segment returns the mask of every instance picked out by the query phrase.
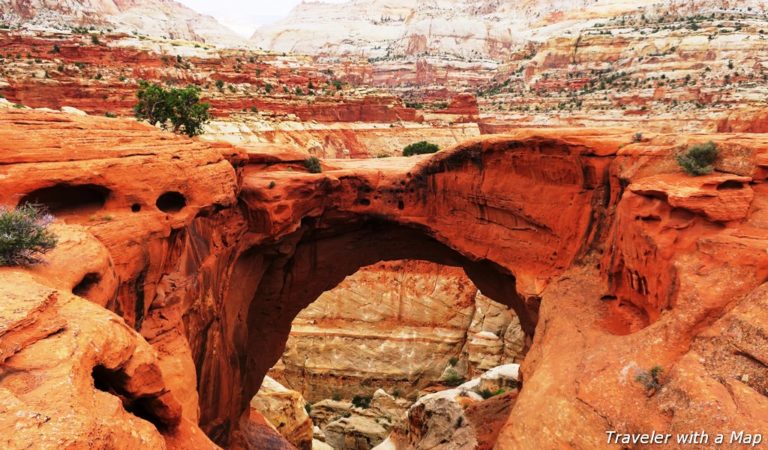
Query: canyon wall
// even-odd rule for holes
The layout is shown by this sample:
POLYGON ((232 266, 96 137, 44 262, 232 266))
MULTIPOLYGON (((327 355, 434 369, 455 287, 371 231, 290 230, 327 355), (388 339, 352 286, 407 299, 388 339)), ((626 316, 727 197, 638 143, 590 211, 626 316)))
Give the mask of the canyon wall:
POLYGON ((285 352, 270 374, 287 386, 300 392, 311 402, 338 396, 350 399, 356 395, 371 395, 378 389, 408 397, 415 395, 418 390, 440 381, 448 365, 458 366, 460 375, 471 376, 483 369, 488 369, 522 357, 523 337, 515 313, 483 296, 460 269, 419 261, 397 261, 363 268, 320 297, 300 313, 293 322, 285 352))
POLYGON ((8 0, 0 3, 0 24, 7 26, 68 30, 79 27, 90 27, 94 30, 115 29, 125 32, 139 33, 172 39, 181 39, 227 45, 244 44, 244 40, 217 22, 213 17, 200 14, 176 1, 150 0, 99 0, 95 1, 77 0, 62 2, 51 2, 43 0, 20 1, 16 0, 8 0))

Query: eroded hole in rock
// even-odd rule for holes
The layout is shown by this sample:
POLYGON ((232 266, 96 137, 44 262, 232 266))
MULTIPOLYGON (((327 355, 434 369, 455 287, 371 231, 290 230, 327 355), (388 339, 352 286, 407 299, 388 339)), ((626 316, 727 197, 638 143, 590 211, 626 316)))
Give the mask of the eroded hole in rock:
POLYGON ((135 213, 141 211, 141 206, 139 203, 135 203, 131 205, 131 211, 135 213))
POLYGON ((609 305, 609 310, 602 324, 604 328, 611 333, 617 335, 629 335, 645 328, 650 324, 650 319, 648 313, 642 308, 630 302, 623 299, 614 299, 614 301, 607 301, 606 304, 609 305))
POLYGON ((57 216, 76 215, 83 215, 95 212, 103 208, 110 194, 110 190, 101 186, 90 184, 79 185, 65 184, 58 184, 51 187, 43 188, 33 191, 25 195, 19 202, 19 204, 31 203, 45 206, 49 212, 57 216))
POLYGON ((83 278, 72 290, 72 293, 76 295, 81 297, 88 298, 89 294, 95 286, 96 287, 101 280, 100 274, 96 273, 87 273, 83 278))
POLYGON ((172 191, 163 194, 157 199, 156 204, 157 208, 164 212, 171 213, 180 211, 185 208, 187 203, 185 196, 178 192, 172 191))
POLYGON ((459 428, 476 426, 457 400, 444 400, 439 396, 471 380, 479 380, 471 391, 476 400, 489 399, 500 403, 487 410, 490 417, 494 411, 505 416, 495 418, 499 426, 504 423, 518 392, 517 365, 524 357, 527 349, 525 335, 513 310, 484 296, 461 269, 424 261, 401 260, 364 267, 318 298, 296 317, 283 355, 264 381, 250 405, 266 416, 298 448, 309 448, 310 438, 299 431, 317 426, 322 439, 333 448, 350 448, 343 443, 354 440, 358 449, 365 450, 375 447, 400 426, 426 420, 432 432, 441 433, 441 439, 449 443, 459 428), (307 412, 300 420, 286 421, 279 411, 301 409, 307 412), (419 397, 423 403, 419 410, 408 411, 419 397))
POLYGON ((158 410, 159 406, 154 397, 140 397, 136 398, 126 391, 124 387, 128 381, 128 376, 122 371, 109 369, 101 365, 98 365, 93 368, 92 375, 94 382, 94 387, 99 390, 118 397, 121 401, 125 410, 134 415, 151 423, 160 430, 167 429, 169 424, 163 418, 163 411, 158 410))
POLYGON ((745 184, 741 182, 736 180, 728 180, 722 183, 721 183, 717 186, 717 190, 736 190, 743 189, 745 184))

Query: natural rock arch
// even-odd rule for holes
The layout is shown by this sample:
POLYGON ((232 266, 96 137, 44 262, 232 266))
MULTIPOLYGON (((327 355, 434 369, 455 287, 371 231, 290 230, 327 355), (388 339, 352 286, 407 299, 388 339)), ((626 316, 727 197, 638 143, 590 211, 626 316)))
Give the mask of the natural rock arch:
POLYGON ((243 212, 248 219, 249 235, 243 237, 224 296, 231 338, 237 358, 236 385, 242 388, 227 402, 206 406, 207 396, 202 395, 202 423, 216 423, 207 429, 214 439, 225 440, 269 369, 281 355, 294 317, 314 300, 360 268, 385 260, 415 259, 462 267, 481 291, 494 300, 514 308, 525 331, 532 336, 537 320, 538 286, 588 252, 602 223, 609 193, 606 161, 587 146, 542 137, 525 143, 509 139, 487 140, 470 144, 412 166, 408 160, 404 169, 346 172, 338 167, 328 175, 294 174, 273 179, 274 173, 257 167, 246 168, 240 200, 243 212), (272 235, 270 242, 248 243, 255 236, 272 235), (506 245, 496 245, 497 240, 504 240, 506 245), (517 278, 524 278, 522 289, 517 278))

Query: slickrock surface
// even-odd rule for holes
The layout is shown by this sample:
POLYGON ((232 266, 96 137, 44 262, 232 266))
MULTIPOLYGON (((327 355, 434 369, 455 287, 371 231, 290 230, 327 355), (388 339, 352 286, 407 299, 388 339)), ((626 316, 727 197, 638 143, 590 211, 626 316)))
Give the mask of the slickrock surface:
POLYGON ((414 259, 462 267, 479 290, 493 300, 514 308, 523 330, 534 339, 521 368, 522 389, 494 447, 498 449, 534 448, 546 441, 553 448, 616 448, 605 443, 605 430, 676 432, 689 430, 768 429, 764 388, 764 315, 761 309, 768 264, 764 185, 768 137, 758 134, 702 134, 646 135, 638 143, 629 129, 521 129, 512 134, 477 139, 435 155, 355 161, 325 160, 323 173, 309 174, 298 161, 177 137, 131 121, 12 109, 0 111, 0 199, 11 205, 30 199, 48 205, 58 216, 57 233, 76 225, 61 252, 76 252, 81 244, 94 261, 50 254, 51 265, 32 270, 3 269, 5 330, 2 384, 12 428, 70 420, 66 436, 53 428, 48 436, 82 446, 111 439, 163 448, 196 441, 201 429, 217 444, 264 442, 277 436, 243 417, 269 368, 281 357, 294 318, 304 308, 360 268, 382 261, 414 259), (711 139, 722 150, 713 174, 692 180, 675 164, 675 153, 711 139), (657 365, 663 368, 658 385, 649 390, 634 378, 657 365), (60 263, 68 268, 47 285, 39 278, 60 263), (196 390, 199 397, 199 430, 187 397, 196 390), (117 380, 91 371, 100 364, 123 374, 117 380), (83 402, 103 413, 69 415, 72 407, 86 409, 83 402), (98 390, 106 385, 124 398, 98 390), (137 435, 124 434, 128 423, 137 435), (141 412, 131 406, 141 398, 141 412), (37 409, 42 416, 23 415, 37 409))
MULTIPOLYGON (((0 287, 3 300, 0 333, 2 337, 0 395, 3 399, 0 427, 3 431, 2 444, 4 448, 28 448, 31 442, 38 448, 85 447, 127 449, 137 448, 166 449, 166 442, 161 431, 172 435, 182 420, 181 407, 162 377, 156 351, 118 316, 90 302, 63 290, 41 284, 33 277, 19 270, 1 269, 0 274, 0 287)), ((198 429, 201 439, 207 440, 198 429)), ((175 448, 191 448, 184 445, 175 448)))

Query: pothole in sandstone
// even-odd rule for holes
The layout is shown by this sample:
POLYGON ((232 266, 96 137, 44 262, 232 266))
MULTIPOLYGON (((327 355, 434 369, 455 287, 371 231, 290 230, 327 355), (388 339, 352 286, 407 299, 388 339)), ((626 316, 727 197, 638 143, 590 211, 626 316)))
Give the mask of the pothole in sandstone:
POLYGON ((185 208, 187 204, 187 201, 184 195, 178 192, 171 191, 164 193, 158 197, 156 204, 157 208, 162 211, 168 213, 173 213, 178 212, 185 208))
MULTIPOLYGON (((377 264, 363 268, 333 289, 324 293, 296 317, 283 356, 271 370, 251 404, 299 449, 311 444, 313 438, 337 450, 369 450, 380 444, 393 433, 403 433, 416 415, 429 414, 423 426, 436 428, 447 439, 464 427, 479 427, 495 418, 484 417, 490 412, 508 415, 517 392, 509 375, 496 376, 494 370, 506 373, 525 356, 525 337, 514 311, 482 295, 461 269, 420 261, 398 261, 377 264), (431 423, 438 418, 450 418, 448 423, 431 423), (492 380, 479 380, 489 369, 492 380), (498 405, 491 407, 481 406, 491 401, 498 405)), ((482 432, 471 431, 481 439, 482 432)))
POLYGON ((71 184, 58 184, 53 186, 35 190, 28 193, 19 201, 19 205, 27 203, 42 205, 51 213, 58 217, 62 217, 78 215, 87 215, 98 211, 103 208, 112 191, 104 187, 92 184, 77 185, 71 184))
POLYGON ((89 298, 89 295, 95 287, 97 287, 99 282, 101 281, 101 276, 97 273, 87 273, 79 283, 72 289, 72 293, 80 297, 89 298))
POLYGON ((124 384, 129 377, 122 371, 118 369, 115 370, 109 369, 101 365, 98 365, 93 368, 92 373, 95 388, 108 394, 118 397, 122 403, 126 411, 153 424, 159 430, 167 429, 167 425, 161 418, 161 414, 157 414, 152 404, 152 399, 148 397, 142 398, 134 398, 123 388, 124 384))

